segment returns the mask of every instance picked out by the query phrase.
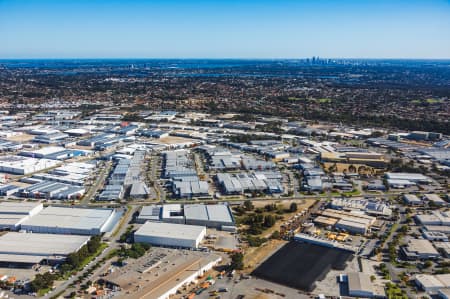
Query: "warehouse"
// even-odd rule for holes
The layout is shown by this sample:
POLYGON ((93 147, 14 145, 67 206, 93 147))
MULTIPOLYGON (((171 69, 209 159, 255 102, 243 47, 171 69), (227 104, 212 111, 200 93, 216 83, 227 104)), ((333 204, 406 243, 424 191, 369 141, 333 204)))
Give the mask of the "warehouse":
POLYGON ((440 211, 432 211, 432 213, 430 214, 420 214, 415 216, 415 217, 419 223, 423 225, 440 226, 450 226, 450 216, 448 212, 440 211))
POLYGON ((365 213, 377 216, 384 216, 388 217, 392 215, 392 211, 386 204, 373 200, 369 200, 361 198, 333 198, 330 204, 330 208, 338 210, 342 210, 351 211, 353 210, 358 211, 364 211, 365 213))
POLYGON ((52 181, 46 181, 46 180, 18 190, 17 194, 18 196, 30 198, 60 199, 62 200, 77 199, 81 197, 85 192, 85 188, 81 186, 75 186, 70 184, 66 184, 52 181))
POLYGON ((404 202, 409 205, 421 205, 423 203, 421 199, 419 199, 416 195, 412 194, 404 194, 403 197, 404 202))
POLYGON ((181 205, 179 204, 167 204, 169 205, 164 205, 161 212, 161 220, 164 222, 173 223, 184 224, 185 222, 183 209, 181 205))
POLYGON ((0 185, 0 196, 10 196, 16 193, 20 188, 18 186, 12 185, 0 185))
POLYGON ((36 172, 59 165, 61 163, 58 161, 46 159, 39 159, 27 157, 19 156, 2 156, 0 159, 0 172, 10 173, 20 175, 30 174, 31 173, 36 172))
POLYGON ((217 228, 219 229, 223 226, 234 226, 234 219, 231 211, 228 205, 212 205, 194 204, 184 205, 184 213, 186 224, 191 225, 198 225, 217 228))
POLYGON ((348 273, 347 278, 348 276, 348 284, 349 296, 361 298, 370 298, 374 297, 374 292, 372 283, 370 279, 369 275, 359 272, 355 272, 351 273, 348 273))
POLYGON ((0 230, 19 230, 21 223, 27 220, 31 217, 39 213, 43 208, 43 204, 39 203, 23 202, 25 203, 11 202, 0 202, 0 230))
POLYGON ((388 180, 392 180, 399 181, 403 180, 416 183, 422 184, 426 184, 431 183, 431 179, 428 177, 422 174, 416 173, 395 173, 387 172, 386 171, 385 176, 388 180))
POLYGON ((439 195, 435 194, 424 194, 423 197, 424 200, 437 206, 443 206, 447 205, 447 202, 442 199, 439 195))
POLYGON ((440 274, 436 275, 424 274, 417 274, 415 277, 415 281, 418 286, 423 290, 428 293, 432 294, 437 292, 441 289, 450 287, 450 274, 440 274))
POLYGON ((409 239, 407 244, 401 247, 401 251, 407 260, 417 260, 432 259, 439 258, 440 256, 439 252, 434 248, 431 242, 425 239, 409 239))
POLYGON ((149 221, 143 225, 134 233, 134 242, 147 243, 158 246, 181 248, 197 248, 199 244, 203 239, 206 233, 206 229, 204 226, 186 225, 170 223, 151 222, 149 221))
POLYGON ((126 265, 109 274, 102 279, 110 289, 118 289, 118 293, 114 294, 119 298, 140 298, 163 299, 175 298, 173 296, 184 287, 197 282, 199 277, 203 277, 209 270, 219 263, 223 259, 218 255, 195 251, 184 251, 182 254, 177 250, 160 249, 154 248, 151 255, 143 257, 137 261, 131 261, 126 265), (157 265, 166 265, 160 267, 157 265))
POLYGON ((27 231, 35 233, 66 234, 93 235, 98 235, 106 231, 111 224, 111 222, 116 220, 114 216, 116 212, 114 209, 89 209, 77 208, 55 207, 47 207, 38 214, 25 221, 21 226, 21 229, 27 231))
POLYGON ((42 159, 40 158, 46 158, 47 155, 49 155, 61 152, 66 150, 66 149, 60 146, 48 146, 39 149, 33 150, 25 150, 20 152, 19 154, 20 156, 36 158, 42 159))
POLYGON ((326 209, 321 214, 321 216, 337 219, 337 223, 335 224, 335 228, 357 234, 365 234, 370 232, 370 228, 375 222, 377 218, 370 216, 362 214, 347 212, 338 210, 326 209))
POLYGON ((172 186, 173 192, 176 197, 183 198, 187 198, 207 196, 209 195, 209 186, 207 182, 198 180, 195 180, 191 181, 174 181, 172 186))
POLYGON ((106 185, 102 192, 98 195, 97 200, 102 201, 113 201, 118 200, 123 198, 124 190, 123 185, 106 185))
POLYGON ((79 249, 89 241, 90 236, 81 236, 75 235, 62 237, 49 234, 23 233, 10 232, 0 237, 0 242, 3 246, 0 246, 0 264, 19 267, 30 267, 43 261, 53 264, 65 260, 68 254, 78 251, 79 249))
POLYGON ((226 194, 240 194, 244 192, 256 192, 279 193, 283 192, 283 187, 281 182, 281 178, 278 172, 255 172, 250 174, 248 173, 229 174, 225 173, 219 173, 216 175, 216 179, 223 192, 226 194))
POLYGON ((139 214, 136 218, 136 222, 139 223, 144 223, 147 221, 160 221, 162 216, 161 214, 162 212, 162 206, 158 205, 151 205, 147 206, 143 206, 139 214))

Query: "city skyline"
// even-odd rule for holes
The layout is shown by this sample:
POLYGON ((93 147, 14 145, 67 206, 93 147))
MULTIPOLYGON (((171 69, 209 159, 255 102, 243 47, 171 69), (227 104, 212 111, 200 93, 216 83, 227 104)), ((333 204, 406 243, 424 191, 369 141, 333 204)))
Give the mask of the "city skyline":
POLYGON ((350 1, 335 3, 331 1, 219 1, 212 2, 204 1, 126 1, 68 1, 60 2, 51 0, 22 2, 3 0, 0 5, 0 58, 221 58, 268 59, 309 57, 316 56, 331 58, 412 58, 445 59, 450 57, 450 5, 448 1, 350 1))

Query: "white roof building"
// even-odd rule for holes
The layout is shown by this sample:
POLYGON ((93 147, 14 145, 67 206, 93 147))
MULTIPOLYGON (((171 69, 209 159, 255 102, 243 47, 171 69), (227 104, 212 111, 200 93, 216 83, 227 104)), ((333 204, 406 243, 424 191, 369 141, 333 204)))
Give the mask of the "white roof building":
POLYGON ((39 159, 27 157, 19 156, 2 156, 0 159, 0 172, 10 173, 14 174, 23 175, 28 174, 39 171, 59 165, 61 162, 56 160, 44 159, 39 159))
POLYGON ((43 260, 59 261, 64 260, 67 255, 78 250, 89 241, 90 236, 84 236, 74 235, 61 237, 56 235, 48 234, 24 233, 17 233, 13 232, 0 236, 0 263, 19 264, 35 264, 39 263, 43 260))
POLYGON ((8 229, 11 230, 16 230, 20 229, 20 224, 27 220, 32 216, 38 214, 43 208, 43 203, 27 202, 0 202, 0 230, 8 229))
POLYGON ((202 226, 189 225, 170 223, 152 222, 148 221, 137 230, 134 235, 134 242, 147 243, 154 245, 181 248, 197 248, 204 237, 206 233, 206 227, 202 226))
POLYGON ((107 231, 107 229, 115 218, 115 209, 89 209, 79 208, 57 207, 47 207, 38 214, 30 218, 21 225, 21 229, 35 233, 66 234, 93 235, 97 235, 107 231))

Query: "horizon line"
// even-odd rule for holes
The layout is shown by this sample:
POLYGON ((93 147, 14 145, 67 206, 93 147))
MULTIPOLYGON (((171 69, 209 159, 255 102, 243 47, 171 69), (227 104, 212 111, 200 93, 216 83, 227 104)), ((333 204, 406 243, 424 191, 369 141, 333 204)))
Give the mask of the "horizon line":
POLYGON ((238 57, 13 57, 9 58, 5 57, 0 57, 0 61, 3 60, 95 60, 93 59, 102 60, 128 60, 132 59, 139 60, 209 60, 302 60, 314 58, 336 60, 450 60, 450 57, 431 58, 427 57, 404 58, 398 57, 330 57, 310 56, 308 57, 262 57, 258 58, 238 57))

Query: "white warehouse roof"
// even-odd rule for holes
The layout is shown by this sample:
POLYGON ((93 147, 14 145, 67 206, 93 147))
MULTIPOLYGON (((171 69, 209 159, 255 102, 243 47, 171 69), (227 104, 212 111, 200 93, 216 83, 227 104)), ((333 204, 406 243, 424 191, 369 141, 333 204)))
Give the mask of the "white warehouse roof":
POLYGON ((45 259, 62 259, 69 254, 78 250, 85 244, 87 243, 90 237, 86 236, 70 235, 63 238, 59 236, 48 234, 22 233, 8 233, 0 237, 0 243, 2 244, 0 248, 0 262, 21 263, 38 263, 45 259))
POLYGON ((22 225, 23 230, 31 231, 40 233, 83 234, 96 235, 105 231, 105 229, 114 217, 115 211, 114 209, 88 209, 78 208, 56 207, 48 207, 37 215, 26 221, 22 225))
POLYGON ((206 228, 202 226, 156 222, 148 221, 135 232, 134 237, 135 242, 141 242, 164 246, 181 247, 189 247, 194 248, 198 246, 198 244, 203 238, 206 233, 206 228))

